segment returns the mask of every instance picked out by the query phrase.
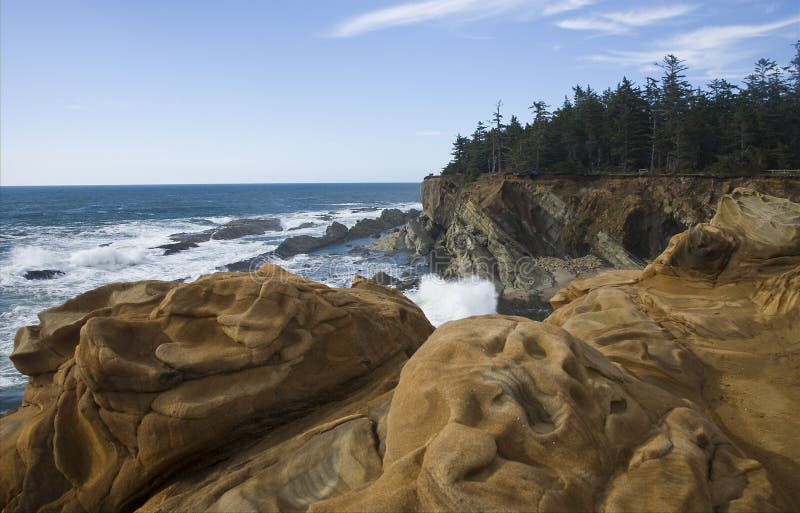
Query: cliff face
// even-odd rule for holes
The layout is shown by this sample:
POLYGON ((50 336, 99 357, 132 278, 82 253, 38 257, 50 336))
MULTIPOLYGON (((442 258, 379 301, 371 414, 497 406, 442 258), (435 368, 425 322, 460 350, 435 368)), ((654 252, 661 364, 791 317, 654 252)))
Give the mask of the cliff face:
POLYGON ((255 274, 218 273, 189 284, 151 282, 109 285, 41 313, 40 325, 19 330, 12 360, 30 379, 21 409, 0 419, 0 504, 5 512, 32 511, 209 511, 363 512, 424 511, 794 511, 800 508, 800 448, 796 408, 800 394, 800 204, 742 189, 722 197, 714 217, 672 238, 666 250, 643 270, 615 271, 573 282, 553 298, 554 313, 543 324, 512 316, 482 316, 449 323, 434 331, 419 310, 403 296, 370 280, 358 279, 351 289, 330 289, 267 265, 255 274))
POLYGON ((748 187, 761 192, 798 201, 800 197, 800 180, 771 178, 716 179, 697 177, 542 177, 532 178, 489 175, 464 189, 457 178, 441 177, 426 179, 421 186, 421 198, 425 213, 442 234, 438 241, 451 259, 449 267, 442 272, 449 276, 480 275, 494 280, 504 287, 528 289, 540 287, 551 278, 530 259, 538 257, 577 257, 593 253, 615 268, 638 268, 662 252, 672 236, 698 223, 709 220, 719 199, 739 187, 748 187))

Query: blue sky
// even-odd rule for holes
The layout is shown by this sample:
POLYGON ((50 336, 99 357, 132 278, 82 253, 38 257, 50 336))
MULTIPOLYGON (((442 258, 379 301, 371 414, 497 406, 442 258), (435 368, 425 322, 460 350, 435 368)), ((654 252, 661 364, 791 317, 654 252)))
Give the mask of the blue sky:
POLYGON ((796 1, 724 0, 720 1, 516 0, 429 0, 420 2, 349 0, 292 1, 102 0, 1 0, 0 181, 3 185, 81 184, 384 181, 415 181, 445 165, 455 133, 470 133, 479 119, 487 119, 499 98, 506 113, 525 117, 534 98, 558 105, 575 83, 590 83, 599 90, 615 84, 624 74, 638 82, 654 72, 653 63, 669 51, 688 61, 691 81, 700 85, 712 76, 739 80, 759 57, 771 57, 786 65, 792 56, 791 44, 800 37, 800 4, 796 1))

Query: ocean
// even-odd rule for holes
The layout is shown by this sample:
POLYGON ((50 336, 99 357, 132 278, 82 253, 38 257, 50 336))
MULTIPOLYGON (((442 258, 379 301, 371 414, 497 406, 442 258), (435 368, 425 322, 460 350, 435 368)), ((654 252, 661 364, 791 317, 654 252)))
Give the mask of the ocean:
MULTIPOLYGON (((114 282, 151 279, 191 281, 204 274, 222 270, 225 265, 264 254, 276 248, 286 237, 298 235, 321 235, 333 220, 351 227, 358 219, 378 217, 384 208, 420 209, 418 184, 267 184, 255 185, 97 186, 53 187, 0 187, 0 408, 0 412, 16 405, 27 378, 18 373, 8 358, 13 348, 14 333, 22 326, 38 323, 38 312, 98 286, 114 282), (166 256, 159 245, 170 243, 170 234, 203 231, 239 218, 279 218, 283 231, 231 240, 212 240, 185 251, 166 256), (31 270, 57 270, 65 273, 53 279, 28 281, 23 275, 31 270)), ((332 286, 349 286, 355 274, 371 276, 380 269, 398 277, 404 266, 391 258, 366 255, 344 245, 282 260, 276 257, 274 261, 288 270, 332 286)))

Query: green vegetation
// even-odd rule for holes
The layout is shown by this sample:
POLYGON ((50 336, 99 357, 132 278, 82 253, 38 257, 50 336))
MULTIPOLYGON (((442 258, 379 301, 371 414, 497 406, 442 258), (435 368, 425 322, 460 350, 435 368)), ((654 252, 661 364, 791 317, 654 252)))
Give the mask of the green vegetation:
POLYGON ((695 89, 685 80, 687 67, 682 60, 668 54, 658 66, 663 70, 660 79, 648 78, 642 87, 625 78, 616 87, 600 93, 590 87, 574 86, 572 99, 566 97, 562 106, 550 112, 546 103, 537 100, 531 107, 531 120, 523 126, 515 115, 504 124, 499 101, 489 123, 480 122, 470 138, 458 135, 453 145, 452 158, 441 174, 464 174, 469 182, 484 173, 577 174, 634 173, 646 171, 651 174, 704 173, 724 176, 759 173, 771 169, 800 169, 800 43, 795 44, 796 54, 789 66, 781 67, 773 60, 761 59, 740 86, 721 79, 712 80, 705 89, 695 89))

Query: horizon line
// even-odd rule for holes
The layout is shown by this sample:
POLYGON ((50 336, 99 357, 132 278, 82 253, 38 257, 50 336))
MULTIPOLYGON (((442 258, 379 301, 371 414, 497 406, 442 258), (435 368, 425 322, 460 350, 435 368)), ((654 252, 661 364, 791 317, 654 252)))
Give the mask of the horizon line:
POLYGON ((12 185, 0 184, 0 188, 27 187, 141 187, 164 186, 198 186, 229 185, 383 185, 406 184, 414 184, 421 183, 423 179, 412 181, 404 181, 364 182, 360 181, 320 182, 224 182, 199 183, 136 183, 104 184, 16 184, 12 185))

